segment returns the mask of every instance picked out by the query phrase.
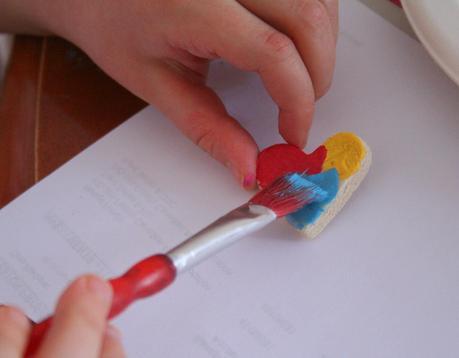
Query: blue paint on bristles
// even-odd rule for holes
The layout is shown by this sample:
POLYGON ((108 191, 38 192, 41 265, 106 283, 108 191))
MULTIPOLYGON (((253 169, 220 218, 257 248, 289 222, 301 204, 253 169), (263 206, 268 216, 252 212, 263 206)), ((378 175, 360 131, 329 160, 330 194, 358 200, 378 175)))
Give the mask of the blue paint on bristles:
POLYGON ((333 168, 318 174, 311 175, 306 177, 308 181, 314 183, 327 192, 327 196, 322 200, 318 200, 305 206, 299 210, 287 216, 287 221, 300 231, 308 225, 315 223, 324 212, 329 204, 334 200, 339 190, 339 175, 336 169, 333 168))
POLYGON ((317 185, 307 180, 307 175, 296 173, 289 173, 277 179, 267 187, 255 195, 249 202, 251 204, 262 205, 269 208, 275 212, 279 218, 292 213, 313 202, 324 200, 328 196, 327 192, 317 185))

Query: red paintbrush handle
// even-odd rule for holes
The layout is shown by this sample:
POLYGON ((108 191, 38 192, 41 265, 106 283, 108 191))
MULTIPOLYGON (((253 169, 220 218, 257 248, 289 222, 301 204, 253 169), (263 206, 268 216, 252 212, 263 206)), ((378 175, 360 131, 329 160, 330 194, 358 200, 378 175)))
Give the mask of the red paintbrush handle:
MULTIPOLYGON (((142 298, 152 295, 169 285, 176 278, 176 270, 170 258, 165 255, 159 254, 147 258, 134 265, 125 273, 120 277, 112 279, 109 281, 113 288, 113 299, 111 309, 109 314, 109 318, 116 316, 136 300, 142 298)), ((35 325, 33 328, 26 353, 26 357, 33 355, 50 325, 53 317, 50 317, 45 320, 35 325)))
POLYGON ((159 254, 147 258, 134 265, 122 276, 110 280, 114 292, 112 306, 109 314, 109 318, 116 316, 135 300, 150 296, 168 286, 176 278, 176 270, 170 258, 165 255, 159 254))

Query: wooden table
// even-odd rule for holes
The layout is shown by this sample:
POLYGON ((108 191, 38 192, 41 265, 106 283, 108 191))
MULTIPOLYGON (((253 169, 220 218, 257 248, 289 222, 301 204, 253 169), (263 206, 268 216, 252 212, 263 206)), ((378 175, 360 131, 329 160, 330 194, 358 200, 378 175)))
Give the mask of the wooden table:
POLYGON ((18 36, 15 41, 9 67, 0 98, 0 207, 3 206, 135 113, 145 106, 144 102, 131 94, 107 76, 91 62, 87 56, 70 44, 60 39, 18 36))

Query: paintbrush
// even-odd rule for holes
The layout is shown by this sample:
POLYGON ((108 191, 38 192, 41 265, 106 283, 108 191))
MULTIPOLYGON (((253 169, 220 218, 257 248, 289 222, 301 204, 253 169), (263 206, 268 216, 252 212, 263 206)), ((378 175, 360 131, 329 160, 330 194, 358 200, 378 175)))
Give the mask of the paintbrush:
MULTIPOLYGON (((110 280, 113 290, 113 299, 109 318, 116 316, 136 300, 153 295, 173 282, 177 275, 189 269, 243 237, 266 226, 277 219, 292 213, 313 202, 325 199, 328 193, 318 186, 308 181, 306 176, 298 173, 290 173, 278 178, 269 186, 259 192, 245 204, 231 211, 194 235, 165 254, 157 254, 144 259, 133 266, 121 276, 110 280)), ((26 356, 32 355, 38 347, 40 342, 52 321, 52 316, 33 327, 27 351, 26 356)))

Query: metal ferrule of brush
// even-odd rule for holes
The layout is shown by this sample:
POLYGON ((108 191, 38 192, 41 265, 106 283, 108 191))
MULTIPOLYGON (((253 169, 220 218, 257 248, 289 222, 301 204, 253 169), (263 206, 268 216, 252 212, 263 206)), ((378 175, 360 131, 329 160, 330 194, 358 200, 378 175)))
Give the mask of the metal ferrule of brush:
POLYGON ((239 207, 221 217, 205 228, 168 252, 167 254, 171 259, 178 273, 189 269, 221 250, 227 247, 235 242, 239 239, 261 228, 274 221, 277 217, 273 211, 265 206, 252 204, 249 203, 239 207))

